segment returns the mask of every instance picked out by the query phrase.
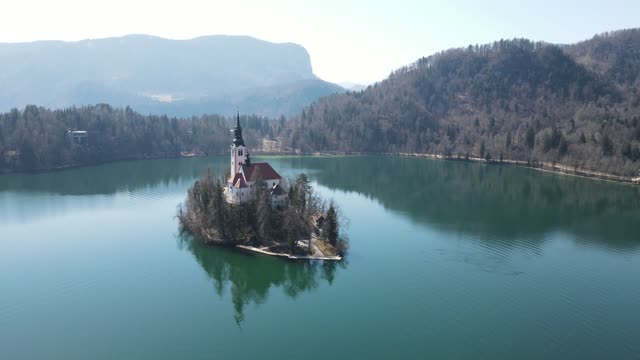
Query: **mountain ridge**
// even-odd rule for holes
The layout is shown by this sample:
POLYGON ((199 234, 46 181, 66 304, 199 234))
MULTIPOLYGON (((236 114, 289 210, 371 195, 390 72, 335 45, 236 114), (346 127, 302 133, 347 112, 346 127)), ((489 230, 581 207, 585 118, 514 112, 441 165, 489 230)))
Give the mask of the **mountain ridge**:
MULTIPOLYGON (((256 89, 295 83, 304 80, 319 82, 308 91, 322 96, 343 90, 336 86, 330 89, 313 73, 310 56, 303 46, 292 43, 273 43, 248 36, 210 35, 184 40, 176 40, 147 35, 130 35, 126 36, 68 42, 51 40, 26 43, 0 43, 0 78, 6 86, 0 89, 0 109, 5 110, 35 103, 42 106, 58 108, 108 102, 115 106, 130 106, 156 113, 154 105, 158 105, 158 98, 184 99, 193 104, 207 98, 215 98, 227 108, 239 105, 225 100, 225 97, 245 92, 250 94, 256 89)), ((289 104, 287 115, 298 111, 310 101, 289 104)), ((268 108, 268 101, 262 101, 265 106, 260 112, 272 116, 279 116, 278 109, 268 108)), ((202 104, 207 113, 221 113, 223 109, 202 104)), ((168 115, 176 115, 166 105, 161 106, 168 115)))

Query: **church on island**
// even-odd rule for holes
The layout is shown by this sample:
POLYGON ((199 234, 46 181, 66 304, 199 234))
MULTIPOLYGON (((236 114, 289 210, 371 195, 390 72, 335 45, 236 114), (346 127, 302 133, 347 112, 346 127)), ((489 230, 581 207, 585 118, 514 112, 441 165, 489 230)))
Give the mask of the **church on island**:
POLYGON ((227 182, 226 190, 227 200, 229 203, 239 204, 249 200, 253 197, 254 189, 256 185, 256 180, 261 179, 271 195, 271 203, 274 208, 284 206, 286 201, 286 192, 281 185, 282 177, 274 170, 270 164, 265 162, 257 163, 252 163, 250 157, 248 150, 242 137, 242 129, 240 125, 240 118, 238 113, 237 118, 236 127, 232 130, 234 133, 234 138, 231 146, 230 173, 231 175, 227 182))

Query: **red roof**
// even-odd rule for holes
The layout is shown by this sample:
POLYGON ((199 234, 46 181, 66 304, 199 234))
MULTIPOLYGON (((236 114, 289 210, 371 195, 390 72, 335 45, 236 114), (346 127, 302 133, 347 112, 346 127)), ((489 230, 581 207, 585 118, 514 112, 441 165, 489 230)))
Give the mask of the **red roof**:
POLYGON ((241 175, 234 185, 235 188, 246 188, 247 186, 247 185, 244 179, 243 179, 241 175))
POLYGON ((250 165, 242 164, 241 169, 245 176, 245 178, 251 181, 254 175, 257 171, 261 177, 265 180, 278 180, 282 177, 273 169, 269 163, 251 163, 250 165))
POLYGON ((241 173, 237 173, 231 177, 228 181, 230 183, 234 185, 239 179, 243 178, 242 174, 241 173))

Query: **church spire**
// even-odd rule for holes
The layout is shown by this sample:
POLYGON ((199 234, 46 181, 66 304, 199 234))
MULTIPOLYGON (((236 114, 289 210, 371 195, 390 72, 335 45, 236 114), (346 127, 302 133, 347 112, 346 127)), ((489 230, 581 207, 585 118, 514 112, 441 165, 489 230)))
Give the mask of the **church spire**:
POLYGON ((245 146, 244 139, 243 141, 242 134, 242 129, 240 123, 239 111, 238 111, 236 119, 236 126, 233 130, 234 134, 233 145, 237 147, 240 146, 245 146))

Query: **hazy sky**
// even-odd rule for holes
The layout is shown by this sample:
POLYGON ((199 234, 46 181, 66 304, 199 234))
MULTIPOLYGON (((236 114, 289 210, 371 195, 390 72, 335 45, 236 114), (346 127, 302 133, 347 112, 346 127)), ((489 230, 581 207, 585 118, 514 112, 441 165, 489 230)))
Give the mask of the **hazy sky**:
POLYGON ((213 34, 248 35, 273 42, 294 42, 302 45, 309 51, 315 73, 323 79, 334 82, 370 83, 384 78, 394 69, 412 62, 419 58, 447 48, 494 41, 503 38, 521 37, 559 43, 567 43, 589 38, 599 32, 640 26, 640 0, 615 1, 574 0, 500 1, 464 0, 460 1, 396 0, 392 1, 328 0, 320 1, 286 0, 177 0, 171 1, 149 0, 111 0, 107 1, 75 0, 2 0, 0 7, 0 42, 20 42, 49 39, 72 40, 118 36, 134 33, 155 35, 175 39, 184 39, 213 34))

